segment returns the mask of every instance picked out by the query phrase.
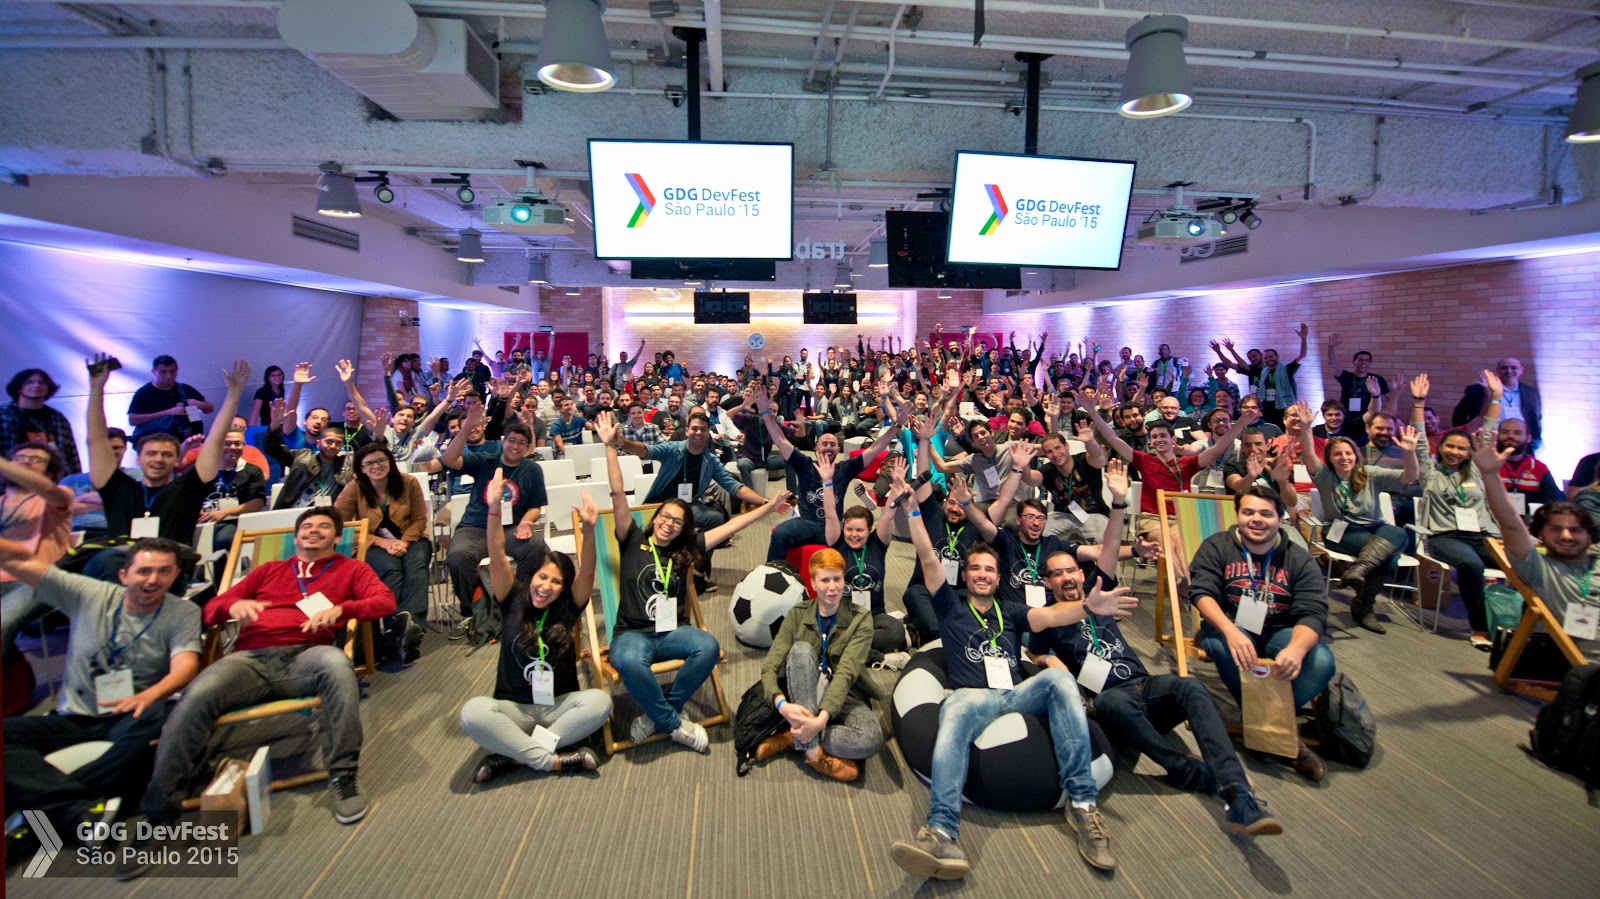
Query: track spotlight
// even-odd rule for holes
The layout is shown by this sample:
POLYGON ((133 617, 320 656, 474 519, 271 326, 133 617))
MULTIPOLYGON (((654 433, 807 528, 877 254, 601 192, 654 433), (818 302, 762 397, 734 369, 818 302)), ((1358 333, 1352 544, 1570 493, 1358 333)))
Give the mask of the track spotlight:
POLYGON ((871 240, 869 246, 869 255, 868 268, 883 268, 888 266, 887 238, 878 237, 871 240))
POLYGON ((392 203, 396 197, 395 193, 386 180, 378 184, 374 189, 374 194, 376 199, 380 202, 386 204, 392 203))
POLYGON ((469 205, 474 202, 476 195, 470 184, 470 176, 463 174, 455 174, 447 178, 431 178, 431 184, 442 185, 456 185, 455 195, 458 202, 464 206, 469 205))
POLYGON ((340 164, 333 162, 327 162, 320 166, 321 174, 318 181, 318 197, 316 211, 321 215, 343 218, 353 218, 362 216, 353 176, 343 173, 340 164))
POLYGON ((1240 217, 1240 222, 1244 224, 1247 229, 1251 230, 1255 230, 1261 225, 1262 221, 1255 213, 1252 209, 1247 209, 1240 217))
POLYGON ((535 65, 539 79, 553 89, 575 92, 602 92, 615 85, 614 67, 601 16, 604 8, 603 0, 546 0, 544 24, 535 65))
POLYGON ((528 282, 532 284, 541 285, 548 283, 548 267, 546 259, 542 257, 531 257, 529 261, 529 267, 528 282))
POLYGON ((1600 142, 1600 61, 1584 67, 1577 72, 1580 84, 1575 103, 1565 130, 1565 140, 1572 143, 1585 143, 1600 142))
POLYGON ((1218 216, 1219 220, 1225 225, 1230 225, 1238 221, 1239 217, 1239 212, 1237 208, 1230 207, 1221 211, 1218 216))
POLYGON ((460 230, 457 257, 459 262, 476 263, 481 263, 485 261, 481 241, 481 232, 469 228, 460 230))
POLYGON ((1178 15, 1148 15, 1129 28, 1124 37, 1129 56, 1118 112, 1128 118, 1152 118, 1177 113, 1192 104, 1193 89, 1184 58, 1183 43, 1187 36, 1188 20, 1178 15))

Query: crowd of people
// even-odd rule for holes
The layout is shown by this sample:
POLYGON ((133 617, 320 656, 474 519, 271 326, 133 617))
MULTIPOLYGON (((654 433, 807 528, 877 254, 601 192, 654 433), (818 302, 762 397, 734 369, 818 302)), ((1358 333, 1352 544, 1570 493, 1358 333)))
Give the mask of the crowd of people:
MULTIPOLYGON (((1295 356, 1212 341, 1216 361, 1196 368, 1162 343, 1153 358, 1094 344, 992 343, 970 330, 907 343, 888 338, 758 359, 748 355, 736 372, 693 371, 671 351, 552 357, 547 351, 471 352, 460 369, 414 354, 383 358, 383 401, 369 403, 348 360, 333 368, 347 398, 339 412, 299 406, 314 365, 269 366, 244 415, 252 368, 241 360, 223 372, 226 395, 215 403, 179 379, 178 361, 159 355, 126 410, 130 433, 107 425, 105 387, 120 361, 101 354, 87 360, 87 416, 75 423, 48 404, 60 383, 40 368, 16 373, 0 413, 0 576, 7 678, 18 663, 17 635, 53 610, 71 626, 65 680, 52 712, 5 719, 6 809, 42 809, 67 834, 143 788, 139 811, 158 824, 178 817, 218 714, 273 698, 319 696, 335 818, 353 824, 368 808, 356 776, 362 740, 358 679, 339 643, 350 621, 373 622, 381 660, 402 668, 419 658, 435 553, 442 554, 461 621, 451 638, 498 643, 494 690, 460 709, 461 730, 484 750, 478 783, 512 770, 594 771, 600 760, 585 743, 613 714, 611 693, 578 677, 579 622, 601 576, 616 578, 617 607, 607 663, 641 711, 625 730, 634 743, 664 737, 704 754, 710 738, 684 709, 717 663, 722 647, 688 615, 690 587, 712 591, 711 554, 744 528, 770 522, 769 561, 815 546, 802 573, 811 595, 788 613, 762 666, 760 686, 781 724, 755 753, 761 761, 790 754, 823 776, 849 782, 884 743, 871 669, 901 669, 918 646, 942 639, 951 693, 941 709, 926 827, 888 851, 914 877, 962 878, 971 869, 957 841, 969 745, 992 720, 1015 710, 1046 718, 1078 851, 1097 870, 1117 866, 1091 774, 1085 694, 1114 742, 1152 758, 1175 788, 1221 797, 1229 830, 1259 836, 1284 829, 1252 789, 1209 694, 1193 679, 1150 672, 1119 629, 1140 604, 1117 570, 1170 554, 1180 594, 1201 616, 1198 641, 1237 700, 1241 674, 1264 660, 1304 706, 1335 676, 1321 548, 1354 558, 1340 573, 1353 625, 1383 634, 1376 601, 1403 555, 1421 551, 1453 568, 1474 647, 1491 648, 1485 605, 1486 538, 1500 538, 1514 567, 1580 639, 1596 637, 1591 575, 1600 569, 1600 452, 1585 456, 1563 492, 1543 461, 1540 394, 1513 357, 1480 374, 1444 422, 1429 404, 1429 375, 1386 380, 1365 350, 1325 372, 1330 398, 1313 412, 1306 368, 1309 328, 1300 325, 1295 356), (603 446, 607 483, 591 478, 578 506, 578 558, 549 548, 537 527, 551 509, 542 463, 586 443, 603 446), (222 590, 224 563, 206 583, 196 564, 230 548, 240 517, 270 506, 296 515, 291 559, 257 564, 222 590), (1158 491, 1227 495, 1238 524, 1188 549, 1167 541, 1158 491), (43 761, 47 753, 93 739, 113 748, 68 775, 43 761), (232 651, 201 668, 202 628, 237 624, 232 651), (595 530, 608 507, 619 557, 609 576, 597 566, 595 530), (909 580, 890 578, 887 557, 898 539, 915 551, 909 580), (653 480, 631 499, 621 457, 649 464, 653 480), (1162 734, 1187 720, 1203 757, 1178 752, 1162 734), (345 524, 365 520, 368 543, 348 557, 337 550, 345 524), (442 548, 433 544, 452 495, 468 497, 442 548), (665 689, 651 665, 681 662, 665 689), (766 491, 756 472, 784 478, 784 490, 766 491), (640 524, 629 504, 656 507, 640 524)), ((1302 743, 1292 764, 1306 779, 1321 779, 1325 762, 1302 743)), ((8 858, 27 828, 8 819, 8 858)))

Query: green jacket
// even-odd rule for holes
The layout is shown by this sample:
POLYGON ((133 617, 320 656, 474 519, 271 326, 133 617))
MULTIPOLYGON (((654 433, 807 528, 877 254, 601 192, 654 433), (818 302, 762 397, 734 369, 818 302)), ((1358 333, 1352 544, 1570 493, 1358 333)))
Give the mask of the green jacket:
MULTIPOLYGON (((862 676, 866 668, 873 635, 873 615, 846 601, 839 608, 833 634, 829 640, 828 659, 833 675, 822 701, 822 708, 828 711, 831 720, 840 715, 847 696, 853 693, 864 702, 882 698, 882 694, 870 679, 862 676)), ((784 669, 788 652, 797 641, 807 643, 820 652, 821 638, 817 623, 817 602, 807 598, 789 611, 763 663, 762 674, 763 689, 771 702, 780 693, 779 674, 784 669)))

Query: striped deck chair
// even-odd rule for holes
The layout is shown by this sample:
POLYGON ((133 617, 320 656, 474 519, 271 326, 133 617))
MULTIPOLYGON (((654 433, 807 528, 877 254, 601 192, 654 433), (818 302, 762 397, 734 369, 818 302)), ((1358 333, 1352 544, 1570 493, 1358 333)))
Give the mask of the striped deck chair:
POLYGON ((1173 508, 1175 515, 1161 517, 1161 538, 1164 547, 1176 547, 1176 552, 1164 551, 1158 573, 1155 632, 1158 642, 1178 641, 1175 657, 1179 676, 1187 676, 1187 657, 1204 658, 1204 653, 1192 641, 1192 631, 1199 627, 1199 615, 1195 613, 1190 635, 1183 634, 1182 609, 1188 597, 1178 595, 1178 584, 1187 582, 1188 567, 1198 546, 1211 535, 1224 531, 1235 523, 1236 515, 1231 496, 1214 494, 1170 493, 1158 490, 1158 508, 1173 508), (1166 618, 1170 614, 1173 634, 1166 633, 1166 618), (1174 555, 1181 555, 1181 579, 1178 559, 1174 555))
MULTIPOLYGON (((225 591, 257 564, 287 559, 294 555, 294 527, 236 531, 218 592, 225 591)), ((235 726, 291 714, 309 715, 321 707, 319 697, 312 696, 272 701, 232 711, 220 716, 213 725, 217 728, 235 726)), ((365 662, 354 669, 359 679, 369 676, 375 671, 372 623, 351 621, 347 625, 344 650, 354 664, 356 643, 360 640, 365 662)), ((201 664, 209 664, 229 652, 239 629, 235 621, 208 629, 201 664)), ((364 519, 346 525, 335 550, 341 554, 360 560, 368 543, 367 523, 364 519)), ((327 779, 326 769, 273 780, 271 788, 274 792, 327 779)), ((198 807, 199 799, 185 800, 185 808, 198 807)))
MULTIPOLYGON (((612 638, 620 599, 620 553, 612 510, 606 509, 600 512, 595 528, 598 602, 591 601, 584 606, 584 634, 586 645, 580 648, 579 657, 590 661, 595 686, 605 689, 621 683, 620 675, 608 661, 608 648, 612 638), (599 638, 603 629, 604 641, 599 638)), ((727 661, 725 649, 709 678, 718 712, 697 722, 704 728, 732 722, 732 712, 726 698, 719 667, 727 661)), ((604 745, 608 754, 667 738, 668 734, 656 733, 640 743, 615 738, 609 718, 603 726, 604 745)), ((692 576, 688 579, 686 604, 691 624, 705 630, 705 622, 692 576)), ((659 503, 630 508, 635 521, 643 528, 659 503)), ((654 663, 651 670, 658 675, 675 671, 683 665, 681 659, 654 663)), ((581 549, 583 529, 578 512, 573 509, 573 528, 581 549)))

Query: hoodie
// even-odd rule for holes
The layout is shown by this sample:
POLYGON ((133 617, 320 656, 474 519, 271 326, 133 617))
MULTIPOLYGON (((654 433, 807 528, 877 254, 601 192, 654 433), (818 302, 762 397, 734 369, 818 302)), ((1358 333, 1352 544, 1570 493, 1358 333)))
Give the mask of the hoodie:
POLYGON ((1230 618, 1235 617, 1241 597, 1252 581, 1251 567, 1258 584, 1265 574, 1269 592, 1268 609, 1262 635, 1298 625, 1306 626, 1321 636, 1325 630, 1327 614, 1324 579, 1320 569, 1307 551, 1291 543, 1281 530, 1277 544, 1266 557, 1251 554, 1249 561, 1235 525, 1224 532, 1213 534, 1201 544, 1190 563, 1191 586, 1188 599, 1195 604, 1202 595, 1212 597, 1230 618))
POLYGON ((394 595, 366 563, 337 554, 309 564, 297 558, 257 564, 244 579, 206 604, 204 618, 207 628, 228 621, 230 607, 239 600, 257 600, 270 603, 253 622, 243 626, 234 645, 234 651, 303 645, 332 644, 338 627, 309 634, 299 630, 309 617, 296 605, 305 597, 319 592, 342 611, 337 626, 352 620, 374 620, 394 614, 396 607, 394 595))

